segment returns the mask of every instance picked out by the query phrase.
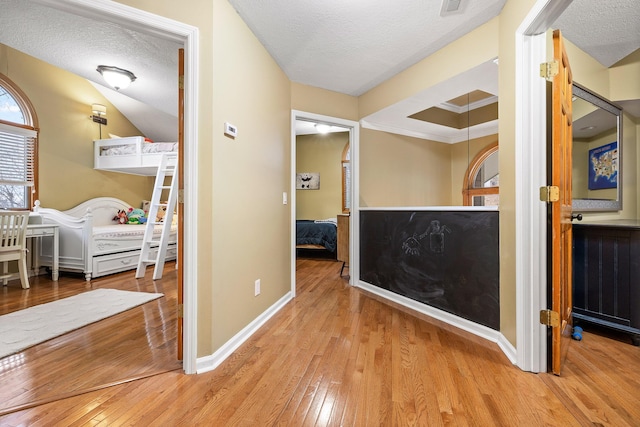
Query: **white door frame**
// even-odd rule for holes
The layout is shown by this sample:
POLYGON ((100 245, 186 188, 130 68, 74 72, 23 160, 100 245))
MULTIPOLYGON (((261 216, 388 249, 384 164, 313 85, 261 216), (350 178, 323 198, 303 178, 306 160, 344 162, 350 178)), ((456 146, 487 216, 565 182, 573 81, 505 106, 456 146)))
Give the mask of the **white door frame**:
POLYGON ((546 114, 546 82, 539 74, 539 65, 547 60, 546 31, 573 0, 538 0, 516 32, 516 195, 516 281, 517 365, 523 370, 537 372, 547 372, 547 328, 539 323, 539 311, 547 308, 547 257, 546 204, 539 201, 539 187, 547 185, 546 168, 547 121, 546 114))
POLYGON ((111 22, 136 31, 148 33, 153 36, 183 43, 185 52, 185 64, 184 87, 185 96, 184 115, 184 170, 185 187, 184 192, 185 214, 184 229, 184 301, 183 370, 188 374, 196 373, 197 339, 197 310, 197 265, 196 252, 198 235, 195 230, 197 224, 198 200, 198 171, 197 167, 198 149, 196 142, 198 138, 198 104, 199 32, 198 28, 127 6, 114 1, 98 0, 31 0, 53 8, 99 21, 111 22))
POLYGON ((359 189, 359 122, 296 110, 292 110, 291 115, 291 167, 290 204, 291 226, 290 230, 291 240, 290 244, 291 274, 291 296, 296 297, 296 211, 297 207, 296 188, 296 133, 295 126, 297 120, 301 120, 338 126, 349 129, 351 179, 350 195, 351 199, 349 237, 349 271, 350 275, 349 284, 353 286, 354 278, 359 276, 359 260, 353 256, 358 253, 357 235, 359 237, 359 201, 357 196, 359 189))

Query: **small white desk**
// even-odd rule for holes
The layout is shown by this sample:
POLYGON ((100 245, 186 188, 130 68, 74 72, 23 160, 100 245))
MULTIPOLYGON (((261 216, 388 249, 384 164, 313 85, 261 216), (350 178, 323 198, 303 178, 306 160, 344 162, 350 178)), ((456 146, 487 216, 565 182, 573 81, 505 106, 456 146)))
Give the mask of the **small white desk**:
MULTIPOLYGON (((27 238, 34 238, 51 237, 53 238, 52 251, 52 281, 58 281, 59 273, 59 226, 56 224, 30 224, 27 225, 27 230, 26 234, 27 238)), ((33 251, 37 254, 33 257, 35 264, 33 267, 38 272, 40 267, 39 262, 38 250, 37 249, 33 251)))

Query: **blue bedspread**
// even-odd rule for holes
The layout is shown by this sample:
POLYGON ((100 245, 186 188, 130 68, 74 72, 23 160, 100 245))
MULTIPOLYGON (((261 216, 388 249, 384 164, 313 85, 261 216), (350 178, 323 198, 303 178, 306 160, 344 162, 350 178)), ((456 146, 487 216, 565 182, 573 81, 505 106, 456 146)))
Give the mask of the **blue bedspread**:
POLYGON ((337 229, 336 224, 328 222, 316 222, 313 220, 296 220, 296 245, 303 245, 308 244, 321 245, 331 252, 335 252, 337 245, 337 229))

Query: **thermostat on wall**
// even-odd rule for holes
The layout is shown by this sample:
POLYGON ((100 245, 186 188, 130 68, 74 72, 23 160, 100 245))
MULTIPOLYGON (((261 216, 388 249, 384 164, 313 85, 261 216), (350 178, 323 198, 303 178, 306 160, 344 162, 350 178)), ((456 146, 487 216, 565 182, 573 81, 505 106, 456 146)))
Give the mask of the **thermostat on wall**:
POLYGON ((237 128, 233 125, 227 122, 225 122, 224 125, 224 133, 229 136, 235 138, 237 135, 237 128))

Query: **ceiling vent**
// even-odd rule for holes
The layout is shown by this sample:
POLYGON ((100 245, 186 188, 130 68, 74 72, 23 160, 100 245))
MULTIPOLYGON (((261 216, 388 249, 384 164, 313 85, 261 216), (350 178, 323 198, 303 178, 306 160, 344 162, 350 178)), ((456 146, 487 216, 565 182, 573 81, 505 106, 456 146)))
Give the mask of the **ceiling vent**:
POLYGON ((464 4, 467 0, 443 0, 441 9, 440 16, 443 17, 450 15, 462 13, 464 4))

